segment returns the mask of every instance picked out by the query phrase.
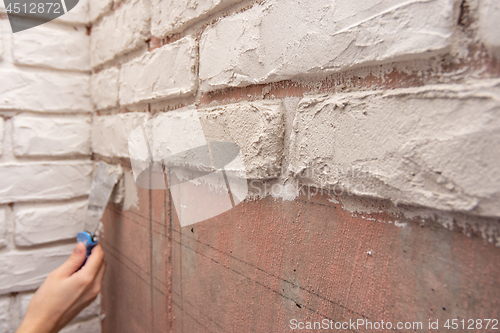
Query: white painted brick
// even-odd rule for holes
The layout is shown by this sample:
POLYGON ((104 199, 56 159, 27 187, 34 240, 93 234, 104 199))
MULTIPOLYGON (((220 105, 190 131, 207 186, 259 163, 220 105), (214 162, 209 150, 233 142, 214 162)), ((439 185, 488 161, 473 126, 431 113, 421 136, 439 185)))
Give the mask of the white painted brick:
MULTIPOLYGON (((4 60, 3 59, 3 46, 4 40, 3 42, 4 37, 3 28, 1 24, 0 25, 0 61, 4 60)), ((0 12, 2 11, 1 7, 3 4, 1 0, 0 1, 0 12)))
POLYGON ((7 234, 7 223, 6 206, 0 206, 0 248, 4 247, 7 243, 7 238, 6 240, 7 234))
POLYGON ((338 194, 342 191, 364 196, 389 199, 396 203, 430 207, 442 210, 465 211, 487 216, 500 216, 498 201, 500 197, 500 168, 497 153, 500 149, 500 79, 460 85, 436 85, 387 91, 361 92, 306 97, 299 103, 291 139, 290 160, 292 172, 304 181, 323 186, 337 186, 338 194))
POLYGON ((17 156, 52 156, 77 155, 88 155, 91 153, 90 148, 91 118, 87 116, 75 116, 77 117, 36 116, 20 115, 13 118, 14 134, 14 154, 17 156))
POLYGON ((174 43, 166 45, 131 61, 123 65, 120 72, 120 103, 123 105, 153 100, 158 100, 192 94, 196 91, 196 70, 197 54, 196 41, 191 37, 186 37, 174 43))
POLYGON ((202 109, 198 112, 206 139, 209 141, 235 142, 241 150, 246 172, 246 176, 250 179, 265 179, 274 178, 280 175, 283 150, 284 126, 283 121, 283 107, 281 101, 256 101, 254 102, 245 102, 202 109))
POLYGON ((15 244, 19 246, 29 246, 47 243, 54 241, 75 238, 77 233, 83 229, 87 211, 87 200, 69 203, 45 204, 16 204, 14 209, 15 229, 15 244))
POLYGON ((193 1, 187 0, 171 0, 167 1, 163 0, 152 0, 152 8, 156 9, 152 11, 151 22, 152 35, 159 37, 162 37, 166 35, 181 31, 185 27, 223 8, 239 2, 241 0, 197 0, 193 1))
POLYGON ((112 0, 89 0, 90 10, 89 8, 90 20, 93 22, 97 20, 99 18, 104 14, 112 9, 114 1, 112 0))
POLYGON ((70 26, 58 24, 48 23, 33 28, 16 33, 12 35, 12 51, 14 63, 22 65, 30 65, 58 69, 65 70, 90 71, 90 37, 87 35, 85 26, 70 26))
POLYGON ((140 0, 131 0, 124 3, 109 16, 104 17, 100 22, 93 26, 91 36, 91 65, 94 67, 104 63, 124 54, 134 50, 145 44, 149 33, 149 20, 150 16, 149 9, 149 2, 140 0))
POLYGON ((118 82, 119 78, 119 69, 115 67, 111 67, 91 76, 91 90, 92 100, 94 107, 98 110, 104 109, 117 106, 118 101, 118 96, 119 86, 118 82))
POLYGON ((500 22, 500 2, 497 0, 481 0, 479 10, 479 30, 481 37, 489 51, 498 58, 500 58, 500 35, 499 31, 498 22, 500 22))
POLYGON ((10 297, 0 297, 0 332, 4 333, 13 332, 17 328, 11 327, 10 308, 10 297))
POLYGON ((76 161, 74 162, 37 162, 22 164, 10 164, 0 165, 0 203, 5 203, 21 201, 67 199, 81 196, 88 195, 91 181, 92 165, 90 161, 86 162, 76 161))
POLYGON ((12 251, 5 253, 0 256, 0 294, 12 292, 18 292, 36 289, 42 283, 49 273, 61 265, 69 256, 74 248, 74 244, 26 251, 12 251))
POLYGON ((79 323, 66 326, 66 327, 59 332, 63 333, 100 333, 101 331, 101 322, 99 318, 95 318, 93 319, 79 323))
POLYGON ((276 81, 314 74, 324 75, 327 73, 357 66, 427 57, 443 53, 449 49, 453 27, 455 23, 454 10, 454 0, 431 0, 427 1, 413 0, 402 2, 398 0, 375 0, 359 2, 354 7, 352 2, 333 2, 329 0, 307 1, 285 1, 271 0, 255 6, 246 11, 222 19, 214 25, 206 28, 200 42, 200 72, 201 90, 207 91, 233 86, 239 86, 276 81))
POLYGON ((88 112, 92 110, 90 101, 89 80, 89 75, 85 74, 58 72, 46 70, 38 70, 34 71, 30 70, 22 69, 18 67, 14 69, 10 68, 0 69, 0 106, 0 110, 11 110, 9 109, 51 112, 88 112))
POLYGON ((3 146, 4 144, 4 140, 5 126, 5 122, 3 118, 1 116, 0 119, 0 154, 1 156, 4 150, 3 146))
MULTIPOLYGON (((100 296, 99 294, 95 301, 94 301, 87 307, 83 310, 75 317, 73 321, 78 321, 91 318, 100 314, 100 296)), ((23 317, 26 313, 28 307, 35 293, 26 293, 20 295, 20 299, 21 313, 23 317)))
POLYGON ((104 156, 115 157, 128 157, 128 136, 137 127, 145 123, 148 117, 147 114, 141 113, 126 113, 122 114, 94 117, 92 136, 92 150, 96 153, 104 156))

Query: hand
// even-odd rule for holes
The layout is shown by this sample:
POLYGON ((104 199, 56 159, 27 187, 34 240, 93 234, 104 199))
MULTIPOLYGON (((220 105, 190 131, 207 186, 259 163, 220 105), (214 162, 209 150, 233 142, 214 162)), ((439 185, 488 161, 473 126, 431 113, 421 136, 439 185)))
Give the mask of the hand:
POLYGON ((106 264, 104 260, 104 254, 102 248, 99 244, 93 248, 91 254, 83 267, 81 267, 85 260, 86 256, 86 246, 82 243, 77 243, 70 258, 58 268, 49 274, 45 281, 36 292, 28 307, 26 314, 16 333, 54 333, 59 331, 65 326, 82 310, 95 300, 101 289, 106 264))

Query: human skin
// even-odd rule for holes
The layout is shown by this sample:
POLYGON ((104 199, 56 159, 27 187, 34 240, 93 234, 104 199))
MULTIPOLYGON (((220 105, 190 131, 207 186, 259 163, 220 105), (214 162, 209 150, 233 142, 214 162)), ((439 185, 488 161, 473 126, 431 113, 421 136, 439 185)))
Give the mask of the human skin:
POLYGON ((58 268, 51 272, 36 292, 28 307, 26 314, 16 333, 53 333, 58 332, 64 327, 82 310, 95 300, 101 289, 106 264, 102 247, 98 245, 94 247, 84 266, 82 267, 86 257, 86 246, 82 243, 77 243, 70 258, 58 268))

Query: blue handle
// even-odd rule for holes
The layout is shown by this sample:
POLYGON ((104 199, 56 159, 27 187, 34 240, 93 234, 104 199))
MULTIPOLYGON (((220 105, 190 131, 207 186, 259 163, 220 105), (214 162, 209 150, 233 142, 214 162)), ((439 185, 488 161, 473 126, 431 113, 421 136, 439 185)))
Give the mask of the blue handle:
POLYGON ((82 231, 77 234, 77 242, 81 242, 85 244, 87 251, 87 259, 90 254, 92 249, 92 248, 98 244, 98 241, 96 237, 91 233, 86 231, 82 231))

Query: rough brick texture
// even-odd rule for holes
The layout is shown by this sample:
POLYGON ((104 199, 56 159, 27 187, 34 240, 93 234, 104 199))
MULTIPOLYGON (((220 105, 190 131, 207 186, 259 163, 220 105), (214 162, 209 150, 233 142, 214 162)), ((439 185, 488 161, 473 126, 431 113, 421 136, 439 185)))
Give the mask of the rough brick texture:
POLYGON ((4 119, 0 117, 0 156, 3 153, 4 147, 3 148, 4 142, 4 137, 5 127, 5 123, 4 119))
POLYGON ((500 216, 497 203, 500 197, 500 168, 496 167, 496 156, 490 152, 500 150, 499 141, 500 120, 495 116, 500 110, 500 80, 472 84, 429 86, 379 92, 366 92, 312 96, 304 98, 299 104, 294 123, 290 156, 292 172, 321 186, 336 185, 357 195, 389 199, 396 203, 431 207, 442 210, 459 211, 468 211, 487 216, 500 216), (349 175, 341 174, 342 170, 349 175))
POLYGON ((46 204, 17 204, 14 209, 15 229, 15 243, 19 246, 30 246, 47 243, 60 240, 74 239, 79 231, 83 230, 87 211, 87 200, 68 203, 46 204))
POLYGON ((10 251, 0 256, 0 294, 4 294, 8 292, 32 290, 37 288, 44 280, 48 274, 63 263, 69 256, 74 248, 74 244, 67 245, 40 249, 20 251, 10 251))
POLYGON ((92 150, 100 155, 114 157, 129 157, 128 146, 128 138, 130 133, 139 126, 144 124, 148 118, 146 114, 140 113, 128 113, 97 117, 94 119, 92 137, 92 150))
POLYGON ((12 49, 14 63, 21 65, 28 65, 67 70, 82 71, 86 71, 90 70, 90 39, 85 26, 71 26, 52 24, 49 23, 13 34, 12 49))
POLYGON ((93 333, 100 332, 101 326, 101 322, 99 318, 98 318, 93 319, 88 321, 75 324, 69 325, 59 332, 64 333, 93 333))
POLYGON ((52 200, 65 199, 88 195, 90 189, 92 166, 91 162, 35 162, 23 164, 10 164, 0 165, 0 203, 8 203, 17 201, 52 200))
POLYGON ((68 73, 38 70, 30 71, 23 69, 0 68, 0 75, 2 79, 0 82, 0 95, 2 95, 0 102, 0 110, 10 109, 50 112, 88 112, 92 110, 90 101, 89 82, 89 76, 85 74, 68 73))
POLYGON ((257 101, 255 102, 233 104, 210 108, 200 109, 199 114, 205 136, 209 142, 214 141, 235 142, 241 150, 247 178, 252 179, 265 179, 274 178, 280 175, 283 152, 283 139, 284 133, 283 114, 284 110, 281 101, 257 101))
POLYGON ((145 44, 148 35, 149 21, 149 2, 137 0, 124 1, 111 15, 105 17, 94 26, 91 36, 91 63, 93 67, 97 66, 113 59, 116 57, 136 49, 145 44))
POLYGON ((9 209, 5 206, 0 206, 0 248, 4 247, 7 243, 6 237, 7 235, 7 222, 6 209, 9 209))
MULTIPOLYGON (((89 0, 90 7, 89 9, 89 13, 90 21, 94 22, 104 14, 110 11, 113 7, 114 1, 112 0, 89 0)), ((119 3, 119 0, 115 2, 119 3)))
POLYGON ((165 35, 174 33, 179 31, 184 27, 197 21, 207 16, 216 11, 228 6, 239 2, 241 0, 198 0, 194 1, 180 0, 171 0, 167 1, 157 0, 152 0, 152 7, 156 9, 152 11, 151 22, 151 31, 154 36, 161 37, 165 35))
POLYGON ((119 74, 119 69, 115 67, 112 67, 101 71, 91 76, 91 88, 92 102, 95 109, 99 110, 114 107, 117 105, 118 101, 119 83, 118 84, 119 74))
POLYGON ((7 297, 0 297, 0 332, 12 332, 13 328, 11 326, 11 321, 9 307, 10 309, 10 299, 7 297))
POLYGON ((285 1, 265 1, 244 12, 221 19, 217 24, 207 27, 203 34, 200 44, 200 70, 201 90, 206 91, 232 86, 239 86, 276 81, 311 74, 322 74, 362 65, 426 57, 445 52, 450 46, 452 31, 454 7, 452 0, 413 1, 405 2, 386 0, 361 4, 354 10, 351 2, 335 3, 326 0, 310 2, 285 1))
POLYGON ((91 124, 90 117, 49 117, 21 115, 15 117, 13 122, 14 132, 14 154, 17 156, 53 156, 76 155, 90 155, 90 144, 91 124))
POLYGON ((498 23, 500 20, 500 2, 493 0, 481 0, 480 3, 480 8, 479 12, 480 14, 479 29, 483 40, 490 52, 494 54, 498 58, 500 58, 500 35, 498 32, 498 23))
POLYGON ((189 36, 174 43, 162 47, 146 54, 127 63, 122 66, 120 74, 120 104, 124 105, 147 101, 164 99, 168 98, 184 96, 195 92, 197 87, 196 76, 197 51, 195 40, 189 36))

